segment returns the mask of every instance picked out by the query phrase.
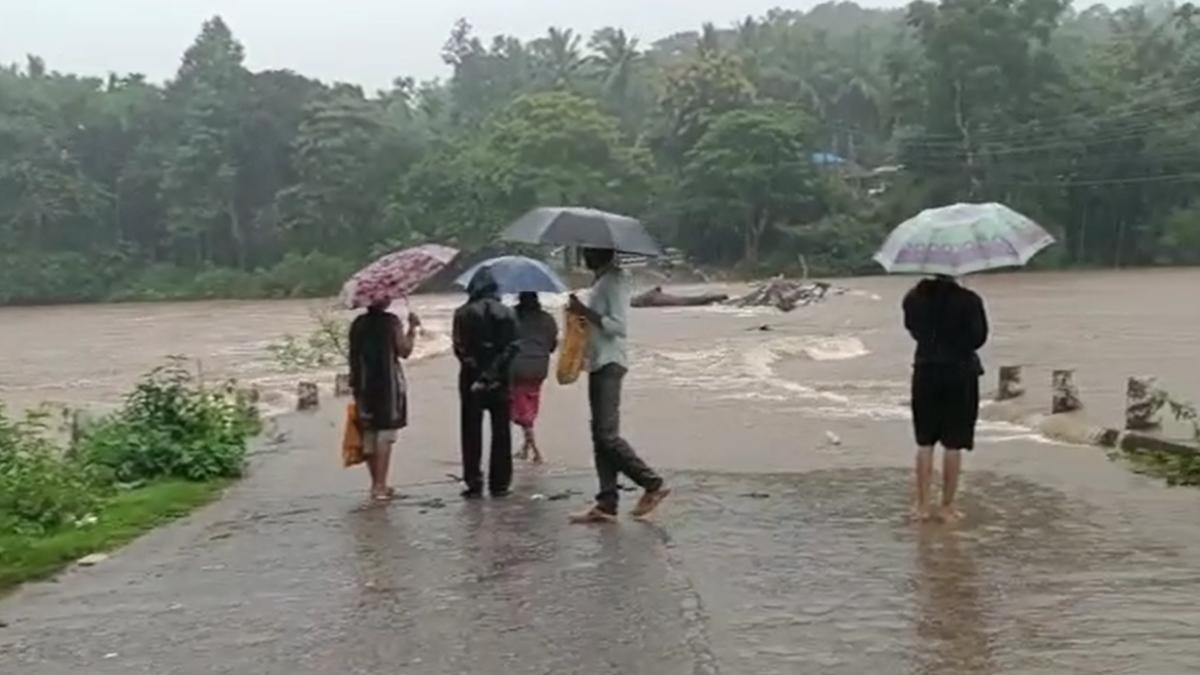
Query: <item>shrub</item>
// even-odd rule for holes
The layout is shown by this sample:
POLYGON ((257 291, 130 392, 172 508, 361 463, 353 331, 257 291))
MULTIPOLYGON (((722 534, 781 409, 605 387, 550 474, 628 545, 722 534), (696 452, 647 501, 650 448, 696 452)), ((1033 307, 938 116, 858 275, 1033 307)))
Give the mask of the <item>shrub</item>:
POLYGON ((319 253, 311 253, 306 255, 289 254, 273 267, 259 272, 262 286, 266 293, 273 297, 315 297, 335 295, 347 278, 357 270, 355 265, 343 259, 319 253))
POLYGON ((286 335, 278 342, 268 345, 267 349, 281 368, 288 370, 308 370, 346 364, 348 357, 348 343, 349 321, 326 311, 313 313, 312 318, 316 325, 306 337, 301 338, 291 334, 286 335))
POLYGON ((98 482, 93 472, 81 462, 67 456, 45 436, 46 429, 42 417, 30 416, 23 421, 11 420, 0 405, 0 533, 39 534, 47 530, 77 521, 90 513, 97 506, 98 482))
POLYGON ((188 299, 243 299, 261 297, 263 293, 261 281, 256 274, 228 268, 212 268, 203 271, 196 275, 187 286, 184 293, 188 299))
POLYGON ((877 223, 845 215, 834 215, 807 225, 779 229, 786 235, 785 239, 766 260, 773 270, 795 271, 802 255, 812 275, 823 276, 862 274, 877 271, 878 267, 872 260, 872 255, 886 233, 877 223))
POLYGON ((103 258, 93 258, 77 253, 49 253, 23 252, 0 255, 0 305, 94 301, 103 298, 115 264, 103 258))
POLYGON ((179 299, 184 295, 183 290, 190 282, 194 274, 183 268, 167 263, 160 263, 147 267, 131 279, 127 280, 109 296, 109 300, 121 302, 126 301, 153 301, 179 299))
POLYGON ((1194 265, 1200 263, 1200 205, 1193 207, 1178 209, 1169 216, 1163 225, 1163 231, 1159 244, 1159 263, 1194 265))
POLYGON ((212 389, 202 385, 177 361, 153 371, 140 382, 121 410, 86 429, 80 444, 81 454, 90 462, 109 469, 117 480, 127 482, 169 477, 199 480, 239 476, 243 470, 248 441, 259 429, 259 420, 252 402, 231 384, 212 389))

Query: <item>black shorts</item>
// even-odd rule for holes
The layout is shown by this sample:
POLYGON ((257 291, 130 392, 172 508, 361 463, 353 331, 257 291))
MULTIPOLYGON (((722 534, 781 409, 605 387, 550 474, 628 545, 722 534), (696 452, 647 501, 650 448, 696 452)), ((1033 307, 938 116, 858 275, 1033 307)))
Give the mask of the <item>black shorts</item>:
POLYGON ((974 449, 975 431, 979 408, 979 376, 976 368, 965 366, 941 365, 922 365, 914 369, 912 381, 912 408, 915 437, 918 446, 927 447, 940 444, 945 448, 955 450, 970 450, 974 449))

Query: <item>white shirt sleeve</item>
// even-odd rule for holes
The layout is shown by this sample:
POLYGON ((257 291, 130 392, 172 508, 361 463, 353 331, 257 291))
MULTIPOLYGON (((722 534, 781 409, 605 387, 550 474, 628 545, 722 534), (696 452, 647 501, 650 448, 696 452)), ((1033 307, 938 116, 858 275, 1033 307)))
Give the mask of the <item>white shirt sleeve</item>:
POLYGON ((622 272, 616 272, 608 277, 602 287, 602 296, 601 323, 600 327, 604 333, 616 337, 627 337, 627 314, 630 303, 630 293, 629 286, 622 272))

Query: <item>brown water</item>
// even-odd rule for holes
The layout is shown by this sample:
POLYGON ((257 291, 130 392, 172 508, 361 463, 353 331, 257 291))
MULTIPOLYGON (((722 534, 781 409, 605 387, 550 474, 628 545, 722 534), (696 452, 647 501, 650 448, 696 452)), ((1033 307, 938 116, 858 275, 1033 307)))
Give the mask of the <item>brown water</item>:
MULTIPOLYGON (((908 280, 872 278, 845 282, 852 292, 820 306, 783 315, 767 309, 735 310, 729 308, 637 310, 637 375, 714 393, 716 398, 801 407, 822 416, 901 417, 910 342, 899 325, 898 304, 908 280), (764 324, 771 332, 753 331, 764 324)), ((0 400, 18 410, 43 402, 89 405, 114 403, 145 372, 174 355, 188 356, 208 378, 231 378, 290 388, 294 375, 278 368, 266 348, 286 334, 303 334, 312 328, 314 313, 331 309, 327 300, 108 305, 0 309, 0 400)), ((989 303, 994 335, 983 356, 990 365, 1025 364, 1034 390, 1043 389, 1052 368, 1077 368, 1077 381, 1098 418, 1117 419, 1127 375, 1157 374, 1169 390, 1200 396, 1200 307, 1191 293, 1200 288, 1200 270, 1010 275, 975 278, 971 284, 989 303)), ((430 295, 413 301, 430 329, 418 348, 418 359, 446 353, 448 317, 459 297, 430 295)))
MULTIPOLYGON (((702 471, 675 475, 681 495, 671 506, 672 565, 703 606, 686 610, 703 634, 694 640, 732 672, 811 672, 1028 673, 1183 673, 1200 671, 1200 556, 1200 490, 1172 489, 1106 459, 1098 449, 1053 443, 1011 423, 983 423, 980 449, 969 457, 964 492, 965 523, 956 529, 914 527, 903 518, 911 453, 905 405, 911 342, 899 326, 898 304, 909 280, 876 278, 847 281, 850 293, 785 316, 770 310, 695 309, 639 310, 632 314, 635 357, 625 409, 626 430, 644 454, 659 467, 702 471)), ((990 306, 994 337, 984 354, 991 378, 1002 363, 1026 365, 1030 409, 1046 409, 1051 368, 1075 368, 1090 420, 1118 425, 1126 376, 1155 375, 1182 398, 1200 398, 1200 308, 1191 292, 1200 287, 1200 270, 991 276, 971 280, 990 306)), ((285 332, 304 332, 320 302, 270 302, 76 307, 0 310, 0 398, 17 409, 48 399, 75 404, 112 404, 141 373, 176 353, 201 362, 206 377, 236 377, 266 386, 281 407, 297 375, 278 371, 265 347, 285 332)), ((456 297, 428 297, 413 303, 429 324, 422 361, 410 365, 415 423, 403 439, 405 481, 436 476, 455 467, 453 365, 444 357, 446 321, 456 297)), ((552 462, 560 468, 586 468, 591 460, 579 436, 587 418, 581 388, 547 390, 542 437, 552 462)), ((264 465, 275 476, 253 487, 282 502, 306 498, 322 504, 357 487, 358 475, 314 476, 311 455, 292 453, 264 465), (264 484, 288 486, 277 495, 264 484)), ((295 433, 299 446, 334 447, 336 427, 314 417, 295 433)))

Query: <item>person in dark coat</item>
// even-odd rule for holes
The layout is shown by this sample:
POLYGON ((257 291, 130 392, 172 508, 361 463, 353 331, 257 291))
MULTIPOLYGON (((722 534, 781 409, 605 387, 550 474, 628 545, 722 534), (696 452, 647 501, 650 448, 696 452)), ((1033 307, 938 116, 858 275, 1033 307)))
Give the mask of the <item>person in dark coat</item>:
POLYGON ((400 360, 411 356, 420 321, 416 314, 409 312, 407 332, 398 316, 387 311, 389 303, 380 303, 372 306, 352 322, 349 332, 349 351, 350 383, 358 413, 358 423, 363 442, 363 449, 371 479, 371 496, 379 501, 394 497, 394 490, 388 486, 391 453, 399 431, 407 426, 407 391, 405 375, 400 360))
POLYGON ((984 303, 977 294, 965 288, 949 277, 940 276, 920 281, 906 296, 903 303, 905 326, 917 343, 912 380, 911 402, 915 435, 918 448, 916 460, 916 499, 913 515, 923 520, 935 516, 947 521, 957 520, 960 516, 954 505, 962 462, 962 451, 973 450, 979 406, 979 378, 984 373, 977 352, 987 341, 989 328, 984 303), (934 449, 939 443, 944 449, 942 506, 934 513, 929 505, 934 449))
POLYGON ((469 301, 455 312, 453 320, 453 349, 460 363, 459 387, 461 414, 460 425, 462 458, 466 498, 482 497, 484 478, 481 468, 483 439, 483 414, 487 411, 491 424, 491 451, 489 460, 488 487, 493 496, 506 496, 510 490, 513 471, 510 420, 510 365, 517 351, 517 323, 513 310, 500 301, 497 285, 490 271, 484 268, 475 275, 468 286, 469 301))

